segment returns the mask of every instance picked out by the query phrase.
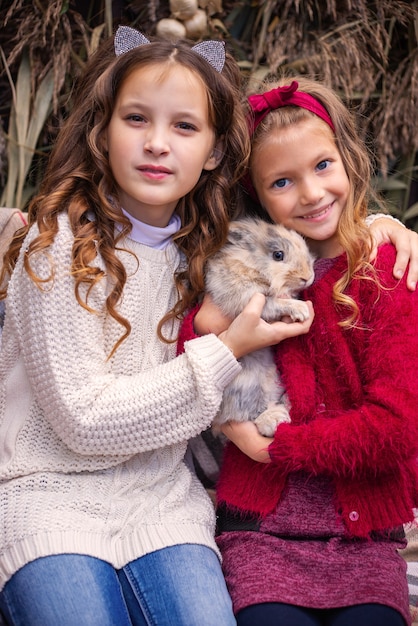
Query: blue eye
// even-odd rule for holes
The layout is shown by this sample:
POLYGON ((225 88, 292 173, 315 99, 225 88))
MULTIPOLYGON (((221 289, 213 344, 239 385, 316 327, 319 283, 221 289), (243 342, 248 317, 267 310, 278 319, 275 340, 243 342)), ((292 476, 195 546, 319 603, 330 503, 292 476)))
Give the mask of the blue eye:
POLYGON ((284 260, 284 252, 281 250, 275 250, 274 252, 273 250, 272 256, 273 260, 279 262, 284 260))
POLYGON ((288 179, 282 178, 284 179, 280 179, 276 180, 273 184, 273 187, 280 188, 284 188, 288 183, 289 182, 288 179))
POLYGON ((324 160, 320 162, 319 162, 317 166, 316 166, 319 171, 323 171, 324 170, 329 166, 330 162, 329 160, 324 160))

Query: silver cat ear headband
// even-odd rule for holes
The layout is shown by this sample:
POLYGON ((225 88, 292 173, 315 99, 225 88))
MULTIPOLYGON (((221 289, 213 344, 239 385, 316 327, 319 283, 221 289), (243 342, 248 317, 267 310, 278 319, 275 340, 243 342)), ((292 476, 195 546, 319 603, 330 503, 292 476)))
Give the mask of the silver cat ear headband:
MULTIPOLYGON (((116 32, 114 40, 114 47, 116 56, 119 56, 142 45, 146 45, 151 43, 142 33, 128 26, 119 26, 116 32)), ((191 49, 205 59, 216 71, 220 73, 224 67, 225 59, 225 46, 224 42, 209 40, 194 45, 191 49)))

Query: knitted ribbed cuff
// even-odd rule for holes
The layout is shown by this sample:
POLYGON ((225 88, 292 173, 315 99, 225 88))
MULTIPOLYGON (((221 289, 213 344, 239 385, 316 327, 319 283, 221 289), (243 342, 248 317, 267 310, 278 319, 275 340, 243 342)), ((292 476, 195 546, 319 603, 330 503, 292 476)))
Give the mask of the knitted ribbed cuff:
POLYGON ((185 352, 188 354, 192 353, 207 364, 214 372, 216 384, 222 391, 236 376, 241 371, 241 366, 227 346, 213 334, 208 334, 188 341, 184 344, 185 352))

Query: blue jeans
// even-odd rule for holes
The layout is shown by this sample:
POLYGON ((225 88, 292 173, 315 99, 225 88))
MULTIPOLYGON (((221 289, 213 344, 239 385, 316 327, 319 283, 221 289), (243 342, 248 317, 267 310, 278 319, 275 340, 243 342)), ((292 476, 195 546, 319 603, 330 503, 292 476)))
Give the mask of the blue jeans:
POLYGON ((235 626, 236 622, 232 612, 232 605, 217 556, 211 549, 204 546, 184 544, 166 548, 146 555, 117 570, 107 563, 89 556, 66 554, 41 558, 27 564, 9 580, 0 594, 0 609, 9 626, 137 626, 235 626))

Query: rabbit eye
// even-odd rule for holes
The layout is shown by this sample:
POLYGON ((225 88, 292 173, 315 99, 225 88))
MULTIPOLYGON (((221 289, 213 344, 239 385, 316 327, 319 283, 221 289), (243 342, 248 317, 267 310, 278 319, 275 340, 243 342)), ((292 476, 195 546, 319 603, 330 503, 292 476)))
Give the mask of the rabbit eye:
POLYGON ((273 251, 272 258, 273 256, 273 260, 278 261, 283 261, 284 259, 284 252, 280 250, 275 250, 277 251, 273 251))

